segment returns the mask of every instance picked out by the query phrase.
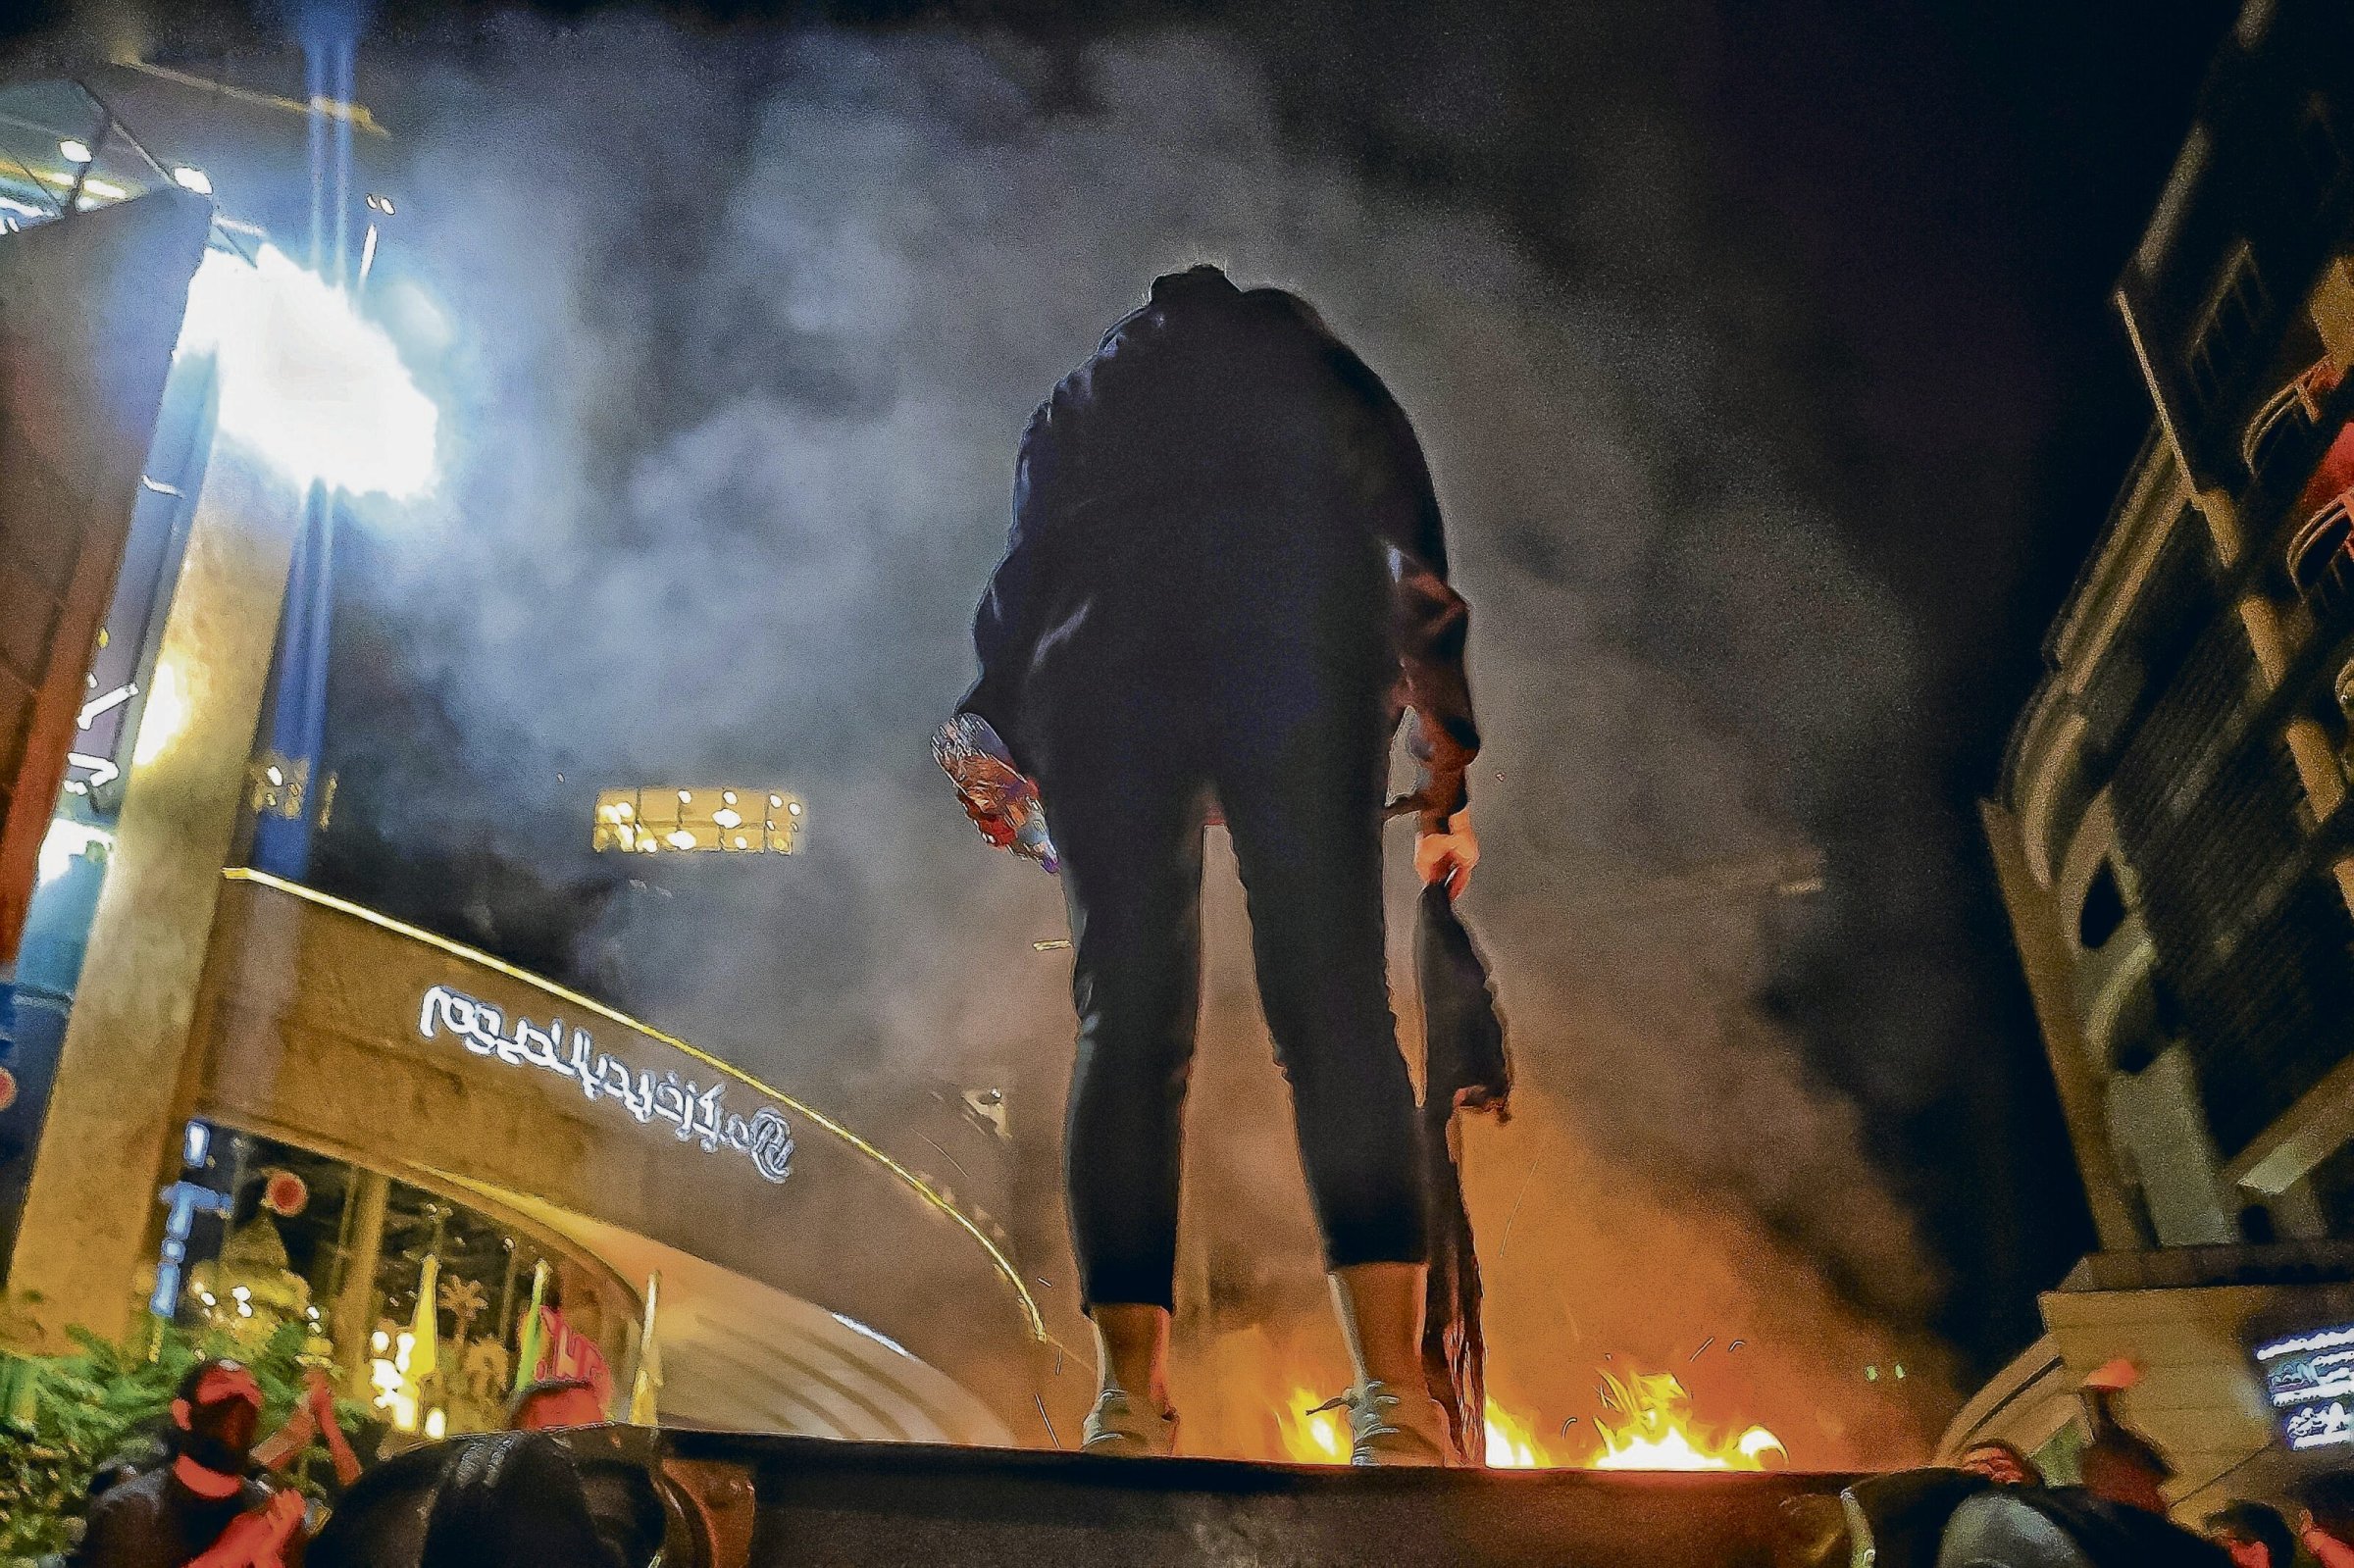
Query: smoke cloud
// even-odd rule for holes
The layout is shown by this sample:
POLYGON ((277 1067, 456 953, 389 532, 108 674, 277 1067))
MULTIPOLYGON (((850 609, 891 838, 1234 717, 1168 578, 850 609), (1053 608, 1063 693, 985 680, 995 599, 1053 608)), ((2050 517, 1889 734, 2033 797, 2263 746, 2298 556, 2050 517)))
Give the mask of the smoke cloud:
MULTIPOLYGON (((779 784, 809 801, 807 853, 783 862, 683 866, 614 898, 580 964, 616 976, 626 1004, 850 1117, 884 1117, 906 1083, 1006 1083, 1028 1171, 1051 1173, 1071 1026, 1054 884, 976 842, 928 758, 926 738, 969 677, 968 615, 1002 542, 1014 439, 1034 403, 1159 272, 1203 259, 1304 293, 1390 382, 1429 449, 1473 622, 1473 677, 1489 745, 1471 781, 1487 856, 1466 909, 1497 963, 1525 1091, 1517 1120, 1469 1133, 1470 1196, 1488 1256, 1495 1384, 1545 1435, 1592 1411, 1600 1366, 1678 1371, 1718 1420, 1775 1426, 1804 1465, 1887 1462, 1919 1453, 1952 1398, 1924 1327, 1944 1287, 1870 1153, 1857 1100, 1817 1077, 1758 997, 1778 950, 1822 917, 1799 754, 1830 767, 1865 754, 1913 700, 1917 659, 1902 613, 1759 455, 1766 441, 1728 410, 1722 352, 1604 283, 1540 268, 1484 215, 1377 182, 1285 131, 1264 61, 1203 33, 1128 35, 1068 52, 969 32, 698 34, 626 15, 560 29, 527 18, 362 58, 362 88, 411 160, 373 297, 443 408, 440 491, 386 542, 364 589, 411 680, 441 694, 471 791, 404 788, 415 755, 348 786, 394 842, 466 839, 543 866, 581 861, 593 790, 617 784, 779 784)), ((1183 1390, 1192 1440, 1260 1452, 1277 1383, 1331 1392, 1341 1370, 1226 860, 1212 856, 1208 1003, 1191 1135, 1183 1390)), ((1663 254, 1684 216, 1669 146, 1636 136, 1615 153, 1630 244, 1663 254)), ((1034 1178, 1017 1227, 1068 1342, 1080 1341, 1050 1182, 1034 1178)), ((1404 956, 1407 872, 1395 863, 1394 946, 1404 956)), ((1069 1368, 1051 1398, 1067 1423, 1085 1374, 1069 1368)))

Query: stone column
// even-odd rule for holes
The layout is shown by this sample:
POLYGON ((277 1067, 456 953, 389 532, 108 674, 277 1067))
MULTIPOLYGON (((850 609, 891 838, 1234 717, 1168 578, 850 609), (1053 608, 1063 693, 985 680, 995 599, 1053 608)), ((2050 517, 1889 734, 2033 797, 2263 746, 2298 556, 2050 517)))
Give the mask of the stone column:
POLYGON ((376 1393, 369 1378, 370 1337, 375 1321, 375 1282, 381 1260, 383 1236, 391 1181, 384 1174, 371 1170, 355 1170, 349 1202, 352 1215, 352 1241, 340 1288, 333 1307, 335 1343, 351 1358, 343 1370, 347 1396, 367 1403, 376 1393))
POLYGON ((52 1353, 70 1348, 69 1325, 119 1340, 132 1323, 139 1270, 152 1260, 161 1214, 158 1197, 191 1103, 194 1064, 189 1060, 195 1006, 271 661, 300 511, 300 496, 269 479, 255 460, 225 439, 215 449, 170 608, 106 882, 98 906, 8 1279, 24 1350, 52 1353))
POLYGON ((2072 996, 2072 969, 2066 940, 2045 895, 2028 869, 2015 817, 2000 805, 1984 800, 1979 807, 2036 1015, 2040 1024, 2061 1105, 2102 1249, 2110 1251, 2137 1251, 2143 1244, 2109 1139, 2100 1080, 2088 1053, 2072 996))

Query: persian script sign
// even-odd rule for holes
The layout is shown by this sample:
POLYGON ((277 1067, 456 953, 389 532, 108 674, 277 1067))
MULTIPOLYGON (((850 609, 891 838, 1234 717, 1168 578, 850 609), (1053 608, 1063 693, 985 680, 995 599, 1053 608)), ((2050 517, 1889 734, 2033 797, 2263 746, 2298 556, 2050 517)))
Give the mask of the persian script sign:
POLYGON ((609 1053, 595 1052, 589 1033, 552 1017, 544 1030, 518 1016, 509 1032, 501 1009, 438 985, 425 992, 417 1026, 421 1037, 432 1041, 445 1032, 460 1038, 469 1052, 514 1066, 537 1068, 573 1082, 588 1101, 610 1100, 642 1125, 659 1119, 671 1124, 680 1142, 699 1140, 703 1152, 735 1151, 746 1155, 762 1179, 781 1184, 789 1177, 794 1142, 786 1117, 773 1106, 761 1105, 749 1118, 726 1110, 724 1081, 705 1088, 670 1070, 657 1077, 648 1070, 636 1071, 609 1053))
POLYGON ((2268 1400, 2277 1412, 2281 1430, 2293 1450, 2354 1443, 2354 1412, 2347 1400, 2354 1395, 2354 1327, 2336 1327, 2291 1337, 2258 1347, 2254 1354, 2265 1383, 2268 1400))

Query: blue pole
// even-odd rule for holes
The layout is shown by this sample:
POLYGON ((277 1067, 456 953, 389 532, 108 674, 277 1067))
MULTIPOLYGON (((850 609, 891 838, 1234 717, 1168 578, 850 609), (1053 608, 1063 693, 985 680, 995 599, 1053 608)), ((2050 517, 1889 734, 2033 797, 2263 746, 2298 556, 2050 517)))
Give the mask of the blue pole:
POLYGON ((288 582, 273 683, 274 694, 266 744, 256 765, 262 805, 257 813, 251 860, 255 867, 297 882, 307 877, 312 835, 324 783, 322 760, 332 627, 334 502, 323 485, 314 485, 307 499, 305 523, 288 582))

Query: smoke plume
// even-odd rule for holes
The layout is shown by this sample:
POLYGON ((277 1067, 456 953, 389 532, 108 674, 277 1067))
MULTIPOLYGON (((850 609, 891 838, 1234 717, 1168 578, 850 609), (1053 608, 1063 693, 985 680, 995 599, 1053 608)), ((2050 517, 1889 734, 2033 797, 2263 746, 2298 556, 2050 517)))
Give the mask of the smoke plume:
MULTIPOLYGON (((1007 1083, 1027 1167, 1050 1172, 1071 1029, 1056 887, 972 838, 924 745, 969 675, 969 610, 1002 543, 1013 441, 1034 403, 1158 273, 1203 259, 1304 293, 1391 383, 1429 449, 1473 624, 1473 676, 1488 746, 1471 781, 1487 856, 1465 910, 1496 960, 1526 1093, 1514 1123, 1469 1134, 1470 1195, 1489 1258, 1496 1387, 1546 1434, 1582 1412, 1603 1365, 1677 1371, 1720 1419, 1774 1425, 1803 1464, 1891 1461, 1918 1451, 1950 1398, 1923 1328, 1943 1287, 1867 1145, 1857 1102, 1817 1077, 1757 998, 1776 949, 1814 920, 1821 868, 1787 757, 1855 758, 1912 701, 1916 660, 1899 611, 1762 458, 1714 346, 1606 285, 1536 265, 1485 215, 1377 180, 1285 130, 1264 60, 1204 33, 1129 34, 1069 51, 960 31, 698 34, 626 15, 560 28, 523 18, 364 58, 362 86, 410 161, 373 298, 443 403, 442 482, 365 588, 414 681, 443 695, 470 792, 352 785, 395 841, 463 838, 548 865, 579 859, 599 785, 720 783, 789 785, 810 804, 806 853, 785 862, 697 864, 615 898, 580 964, 617 975, 626 1004, 825 1104, 886 1117, 895 1085, 1007 1083)), ((1208 998, 1191 1138, 1183 1390, 1192 1436, 1232 1452, 1258 1451, 1275 1382, 1333 1390, 1340 1366, 1226 860, 1212 856, 1208 998)), ((1688 199, 1660 141, 1633 136, 1612 156, 1630 246, 1667 247, 1688 199)), ((1065 1337, 1080 1343, 1050 1184, 1034 1180, 1019 1229, 1065 1337)), ((1407 875, 1393 866, 1401 952, 1407 875)))

